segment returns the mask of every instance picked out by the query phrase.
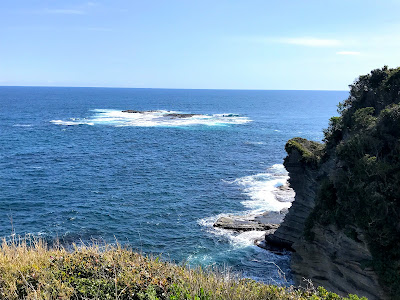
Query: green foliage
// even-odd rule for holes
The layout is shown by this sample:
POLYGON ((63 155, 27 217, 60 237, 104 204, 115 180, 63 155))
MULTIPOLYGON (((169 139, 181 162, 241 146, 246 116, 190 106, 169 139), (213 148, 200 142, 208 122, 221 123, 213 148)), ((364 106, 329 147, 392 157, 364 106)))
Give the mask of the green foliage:
POLYGON ((400 89, 400 68, 394 69, 389 69, 386 66, 381 69, 372 70, 370 74, 360 76, 358 80, 353 83, 350 87, 350 94, 349 98, 339 104, 339 111, 343 119, 344 128, 348 128, 351 127, 351 119, 357 109, 369 107, 374 108, 374 114, 377 115, 390 104, 396 103, 400 103, 400 95, 398 92, 400 89))
POLYGON ((240 279, 227 277, 225 273, 206 271, 199 269, 194 270, 142 256, 127 249, 116 247, 105 246, 102 250, 97 246, 82 246, 69 253, 63 248, 48 249, 44 243, 40 240, 29 246, 26 241, 9 243, 4 242, 0 247, 0 299, 111 299, 160 300, 223 300, 227 299, 236 300, 246 299, 251 300, 261 299, 278 300, 301 300, 360 299, 358 298, 343 298, 322 288, 315 289, 297 289, 292 286, 288 287, 283 287, 268 285, 245 278, 240 279))
POLYGON ((296 150, 301 156, 300 161, 310 166, 316 167, 321 159, 321 155, 323 148, 323 144, 316 142, 307 140, 307 139, 297 137, 288 141, 285 146, 285 149, 289 154, 296 150))
POLYGON ((390 293, 394 300, 400 298, 400 137, 400 68, 392 69, 385 68, 374 70, 368 75, 360 76, 358 80, 350 86, 350 95, 348 99, 338 105, 338 110, 342 116, 331 118, 328 129, 324 130, 326 146, 320 156, 331 157, 337 167, 328 171, 319 180, 319 190, 316 202, 316 206, 306 223, 305 238, 312 238, 312 229, 316 221, 322 225, 334 224, 341 229, 350 237, 357 240, 357 235, 354 229, 355 226, 364 232, 374 259, 372 265, 380 277, 381 283, 390 293))
POLYGON ((353 126, 354 130, 358 130, 367 129, 372 126, 373 126, 377 118, 371 115, 373 114, 375 109, 372 107, 364 107, 366 108, 361 108, 356 111, 355 112, 353 116, 353 126))
POLYGON ((318 212, 318 214, 314 213, 311 213, 306 221, 305 228, 305 234, 308 240, 312 240, 313 235, 311 230, 313 225, 316 220, 323 225, 327 225, 335 222, 341 219, 337 217, 341 212, 336 210, 336 204, 337 196, 336 190, 333 184, 329 179, 326 178, 320 182, 317 198, 319 200, 316 207, 315 212, 318 212))
POLYGON ((324 140, 327 144, 328 148, 333 142, 333 144, 339 141, 342 137, 343 129, 342 118, 340 117, 331 117, 328 128, 323 131, 325 137, 324 140))

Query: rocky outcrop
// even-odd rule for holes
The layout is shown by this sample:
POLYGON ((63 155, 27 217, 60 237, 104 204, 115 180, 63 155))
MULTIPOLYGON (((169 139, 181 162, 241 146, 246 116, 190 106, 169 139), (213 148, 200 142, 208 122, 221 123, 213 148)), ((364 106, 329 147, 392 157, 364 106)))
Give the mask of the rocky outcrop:
POLYGON ((334 166, 334 160, 326 160, 317 167, 312 153, 320 149, 314 144, 311 150, 309 142, 303 139, 295 138, 295 147, 287 148, 288 156, 285 160, 284 164, 289 173, 290 178, 289 182, 296 194, 293 204, 280 227, 273 234, 265 236, 265 244, 275 248, 279 247, 292 251, 291 267, 295 283, 299 285, 305 284, 304 279, 310 279, 316 287, 320 285, 330 290, 344 296, 350 293, 368 297, 370 299, 388 299, 378 281, 378 277, 369 265, 372 260, 372 256, 369 250, 362 231, 354 227, 352 232, 356 232, 356 236, 349 237, 334 225, 324 226, 315 223, 312 228, 313 240, 306 240, 304 233, 307 219, 315 207, 319 178, 327 175, 334 166), (307 160, 303 159, 306 152, 307 160))
POLYGON ((200 114, 191 114, 175 113, 168 113, 170 114, 166 114, 165 117, 174 118, 189 118, 194 116, 198 116, 200 114))
POLYGON ((323 285, 340 293, 354 293, 367 296, 371 299, 400 299, 400 187, 400 68, 391 69, 386 66, 359 77, 350 87, 349 97, 338 105, 338 115, 330 118, 328 127, 324 131, 324 145, 298 138, 290 139, 285 147, 288 154, 285 163, 291 178, 290 182, 296 193, 296 199, 284 222, 272 237, 266 237, 272 243, 290 246, 293 250, 292 268, 298 284, 303 277, 312 279, 314 283, 323 285))
MULTIPOLYGON (((171 119, 179 118, 177 119, 185 118, 189 118, 194 116, 198 116, 199 114, 182 113, 178 113, 168 112, 163 115, 164 117, 173 118, 171 119)), ((125 113, 140 114, 155 112, 160 112, 162 111, 152 110, 147 111, 129 110, 124 110, 121 112, 125 113)))
POLYGON ((290 185, 295 191, 296 195, 291 207, 283 222, 277 231, 272 235, 266 235, 266 244, 277 247, 284 248, 288 250, 293 250, 292 245, 296 241, 303 235, 304 225, 305 221, 315 206, 315 184, 317 173, 315 170, 307 168, 305 164, 300 162, 302 156, 300 152, 295 150, 291 152, 291 154, 285 161, 285 166, 289 173, 290 177, 289 181, 290 185))
POLYGON ((268 234, 272 234, 280 225, 286 213, 286 210, 282 210, 281 212, 266 212, 260 215, 250 215, 242 216, 232 215, 220 217, 212 226, 227 229, 239 232, 256 230, 259 231, 268 231, 268 234))
POLYGON ((126 113, 143 113, 143 111, 131 110, 124 110, 121 112, 126 113))

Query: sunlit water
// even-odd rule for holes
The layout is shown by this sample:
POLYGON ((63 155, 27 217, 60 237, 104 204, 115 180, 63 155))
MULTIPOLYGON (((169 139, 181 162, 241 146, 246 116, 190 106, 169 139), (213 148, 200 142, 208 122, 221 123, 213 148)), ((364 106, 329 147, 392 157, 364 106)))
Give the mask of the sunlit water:
POLYGON ((57 238, 66 244, 74 242, 89 242, 93 239, 109 242, 119 241, 145 253, 162 254, 167 259, 194 265, 225 267, 242 274, 266 282, 283 283, 279 268, 288 273, 289 257, 276 255, 253 245, 253 240, 261 236, 263 232, 249 232, 238 234, 212 227, 213 222, 220 216, 228 214, 242 214, 281 209, 290 206, 290 202, 279 202, 274 198, 273 189, 286 182, 288 176, 282 165, 285 141, 297 135, 317 141, 322 139, 322 129, 327 126, 329 117, 336 114, 336 104, 346 98, 347 92, 305 91, 258 91, 61 88, 0 87, 0 236, 9 237, 13 230, 20 235, 27 233, 42 236, 50 241, 57 238), (196 114, 185 118, 169 117, 171 113, 196 114), (126 109, 149 111, 145 113, 122 113, 126 109))

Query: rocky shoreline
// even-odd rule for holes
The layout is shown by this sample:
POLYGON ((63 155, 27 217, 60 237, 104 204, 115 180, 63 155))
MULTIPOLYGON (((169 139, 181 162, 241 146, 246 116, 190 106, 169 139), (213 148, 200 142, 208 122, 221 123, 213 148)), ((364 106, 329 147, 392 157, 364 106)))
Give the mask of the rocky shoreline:
POLYGON ((215 222, 213 226, 216 227, 232 230, 236 232, 253 231, 255 230, 258 231, 276 230, 282 222, 286 212, 283 210, 279 212, 266 212, 262 214, 252 214, 243 216, 231 215, 221 217, 215 222))
POLYGON ((363 233, 359 231, 357 241, 353 240, 332 226, 328 228, 315 228, 315 238, 313 242, 306 241, 304 237, 305 222, 315 206, 317 179, 332 166, 330 162, 326 162, 325 166, 319 170, 308 166, 302 160, 302 153, 293 149, 285 160, 284 164, 289 173, 290 178, 286 184, 276 188, 273 192, 276 199, 281 202, 292 202, 290 209, 283 209, 279 211, 268 211, 257 214, 221 216, 212 226, 240 233, 248 231, 260 231, 265 232, 262 236, 254 240, 254 244, 260 247, 279 255, 291 253, 291 271, 295 284, 302 286, 304 278, 310 279, 315 286, 321 285, 344 296, 349 292, 362 294, 370 299, 387 299, 379 285, 377 276, 371 268, 362 265, 362 261, 371 261, 372 257, 364 240, 363 233))
MULTIPOLYGON (((284 208, 279 211, 268 211, 256 214, 238 215, 229 215, 220 217, 214 222, 213 227, 229 230, 240 233, 247 231, 265 231, 261 238, 254 240, 254 244, 260 247, 271 251, 278 254, 281 254, 286 251, 281 247, 276 247, 276 245, 270 245, 265 242, 268 236, 273 236, 277 229, 280 227, 288 212, 288 208, 284 208)), ((293 189, 289 187, 288 183, 276 188, 273 192, 275 199, 281 202, 294 202, 295 193, 293 189)))

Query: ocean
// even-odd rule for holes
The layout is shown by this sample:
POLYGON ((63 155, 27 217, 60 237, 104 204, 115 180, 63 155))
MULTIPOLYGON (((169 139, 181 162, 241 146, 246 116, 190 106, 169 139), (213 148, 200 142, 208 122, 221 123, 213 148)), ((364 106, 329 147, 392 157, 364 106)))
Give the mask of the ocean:
POLYGON ((235 273, 268 283, 290 284, 289 255, 278 255, 257 247, 252 241, 263 232, 236 233, 226 230, 213 228, 212 224, 220 216, 231 214, 242 215, 280 209, 291 206, 274 198, 273 189, 286 182, 288 175, 282 164, 286 154, 284 148, 287 139, 298 136, 321 142, 330 117, 336 115, 336 105, 348 97, 348 91, 281 91, 213 90, 35 87, 0 87, 0 236, 7 239, 14 235, 30 234, 44 238, 50 242, 58 239, 65 245, 96 242, 121 243, 145 254, 161 255, 164 259, 193 266, 216 267, 230 270, 235 273), (122 112, 124 110, 146 111, 144 113, 122 112))

